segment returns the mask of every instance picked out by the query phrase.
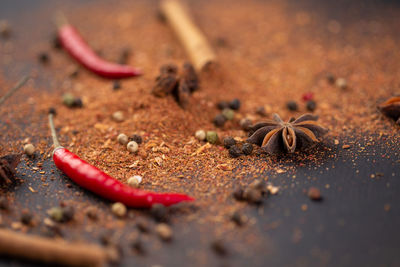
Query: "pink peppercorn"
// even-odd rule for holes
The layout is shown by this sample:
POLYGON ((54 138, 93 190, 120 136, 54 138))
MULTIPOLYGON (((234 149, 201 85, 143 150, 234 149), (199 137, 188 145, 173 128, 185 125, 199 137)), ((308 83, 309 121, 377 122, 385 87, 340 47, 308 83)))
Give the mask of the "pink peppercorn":
POLYGON ((306 92, 308 93, 304 93, 302 96, 302 100, 304 101, 308 101, 313 99, 314 95, 314 93, 310 92, 306 92))

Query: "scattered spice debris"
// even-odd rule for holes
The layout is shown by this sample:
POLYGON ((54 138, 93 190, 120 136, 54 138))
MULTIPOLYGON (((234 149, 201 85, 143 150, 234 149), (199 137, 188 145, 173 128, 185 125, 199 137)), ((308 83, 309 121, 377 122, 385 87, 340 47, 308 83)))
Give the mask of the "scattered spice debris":
POLYGON ((0 158, 0 184, 8 186, 8 185, 12 184, 15 178, 16 170, 15 170, 19 163, 21 158, 22 154, 9 154, 11 155, 7 155, 0 158))

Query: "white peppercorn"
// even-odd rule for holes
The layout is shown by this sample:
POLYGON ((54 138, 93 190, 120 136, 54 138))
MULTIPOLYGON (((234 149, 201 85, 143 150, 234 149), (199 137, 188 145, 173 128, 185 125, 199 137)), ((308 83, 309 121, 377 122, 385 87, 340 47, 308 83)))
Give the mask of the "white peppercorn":
POLYGON ((24 153, 29 156, 30 156, 34 155, 35 151, 35 147, 31 144, 26 144, 23 149, 24 149, 24 153))
POLYGON ((111 209, 114 214, 119 217, 123 217, 125 216, 127 212, 127 208, 126 207, 123 203, 117 202, 113 204, 111 209))
POLYGON ((142 181, 142 177, 138 175, 137 175, 130 177, 127 181, 128 185, 132 187, 138 187, 139 185, 142 181))
POLYGON ((122 145, 127 145, 128 141, 129 141, 128 136, 122 133, 118 135, 117 139, 118 143, 120 143, 122 145))
POLYGON ((127 145, 127 150, 132 153, 136 153, 138 150, 138 144, 134 141, 130 141, 127 145))

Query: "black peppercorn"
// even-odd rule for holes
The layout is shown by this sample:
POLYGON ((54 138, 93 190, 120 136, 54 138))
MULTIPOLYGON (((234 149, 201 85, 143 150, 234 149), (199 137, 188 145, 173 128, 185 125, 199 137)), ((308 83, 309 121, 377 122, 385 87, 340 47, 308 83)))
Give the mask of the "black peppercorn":
POLYGON ((218 255, 223 256, 227 255, 228 253, 227 249, 223 242, 220 240, 216 240, 211 243, 211 247, 218 255))
POLYGON ((213 120, 214 125, 217 127, 223 127, 227 119, 221 114, 219 114, 215 116, 213 120))
POLYGON ((130 141, 134 141, 138 144, 140 144, 144 141, 143 140, 141 136, 137 134, 133 134, 129 139, 130 141))
POLYGON ((81 108, 83 107, 83 103, 81 99, 82 98, 75 98, 73 103, 73 107, 81 108))
POLYGON ((23 210, 21 216, 20 220, 21 220, 22 223, 26 225, 30 225, 32 223, 33 215, 27 210, 23 210))
POLYGON ((229 108, 233 109, 234 110, 239 110, 240 106, 240 104, 241 104, 239 99, 236 98, 229 102, 229 108))
POLYGON ((8 210, 9 208, 9 203, 6 197, 2 196, 0 198, 0 209, 3 210, 8 210))
POLYGON ((238 187, 239 188, 234 189, 233 193, 233 197, 237 200, 240 201, 244 200, 244 190, 242 188, 238 187))
POLYGON ((221 110, 223 110, 227 108, 229 108, 229 102, 227 101, 221 101, 217 103, 217 108, 221 110))
POLYGON ((307 101, 306 106, 307 110, 312 111, 314 111, 316 108, 316 102, 312 100, 308 100, 310 101, 307 101))
POLYGON ((41 52, 38 56, 39 61, 44 64, 49 62, 49 58, 50 59, 48 54, 45 52, 41 52))
POLYGON ((328 83, 333 84, 334 84, 336 79, 334 75, 330 73, 329 72, 326 76, 326 78, 328 82, 328 83))
POLYGON ((241 226, 245 223, 246 219, 245 216, 241 215, 240 212, 236 211, 231 215, 231 219, 236 225, 241 226))
POLYGON ((294 101, 288 101, 286 105, 289 110, 293 111, 297 111, 298 109, 298 104, 294 101))
POLYGON ((50 107, 48 111, 49 114, 53 114, 55 117, 56 113, 56 109, 54 107, 50 107))
POLYGON ((74 208, 72 206, 69 206, 62 208, 63 218, 62 217, 63 222, 67 222, 72 220, 74 217, 74 208))
POLYGON ((138 253, 141 254, 145 254, 145 248, 141 239, 139 238, 141 237, 138 237, 134 239, 131 244, 132 248, 138 253))
POLYGON ((256 113, 259 115, 264 117, 268 115, 267 114, 266 110, 264 106, 260 106, 256 108, 256 113))
POLYGON ((53 48, 57 49, 61 49, 62 47, 62 45, 59 38, 58 37, 57 33, 55 33, 53 38, 52 40, 52 44, 53 48))
POLYGON ((141 218, 138 218, 137 223, 136 221, 136 225, 138 229, 138 230, 144 233, 150 232, 149 231, 149 226, 147 221, 141 218))
POLYGON ((229 136, 227 137, 225 137, 223 141, 225 148, 229 149, 232 146, 236 144, 236 140, 233 137, 229 136))
POLYGON ((244 145, 243 143, 242 149, 242 153, 246 155, 250 155, 252 153, 253 149, 253 145, 250 143, 245 143, 244 145))
POLYGON ((240 148, 238 146, 234 145, 232 145, 229 149, 229 155, 234 158, 236 158, 240 156, 242 154, 240 148))
POLYGON ((120 89, 121 87, 120 81, 119 80, 115 80, 114 82, 113 80, 113 84, 112 89, 115 91, 120 89))
POLYGON ((154 219, 159 222, 168 220, 167 219, 167 213, 168 213, 167 209, 164 205, 160 204, 154 204, 151 209, 150 212, 154 219))

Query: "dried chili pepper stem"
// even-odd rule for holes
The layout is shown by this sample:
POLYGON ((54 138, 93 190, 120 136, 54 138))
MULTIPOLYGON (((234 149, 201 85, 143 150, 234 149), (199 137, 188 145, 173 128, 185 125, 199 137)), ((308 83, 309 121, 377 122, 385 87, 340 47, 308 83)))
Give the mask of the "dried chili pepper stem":
POLYGON ((149 208, 155 204, 161 204, 168 206, 184 201, 193 201, 193 198, 184 194, 172 193, 159 193, 140 190, 124 184, 91 165, 60 145, 57 138, 53 121, 53 114, 49 114, 49 123, 55 148, 53 152, 53 160, 56 166, 72 180, 82 187, 98 195, 115 202, 120 202, 130 207, 145 208, 149 208))
POLYGON ((0 98, 0 105, 1 105, 10 97, 18 90, 23 86, 24 86, 27 81, 28 81, 30 77, 27 75, 22 78, 21 78, 19 82, 7 92, 4 96, 0 98))

